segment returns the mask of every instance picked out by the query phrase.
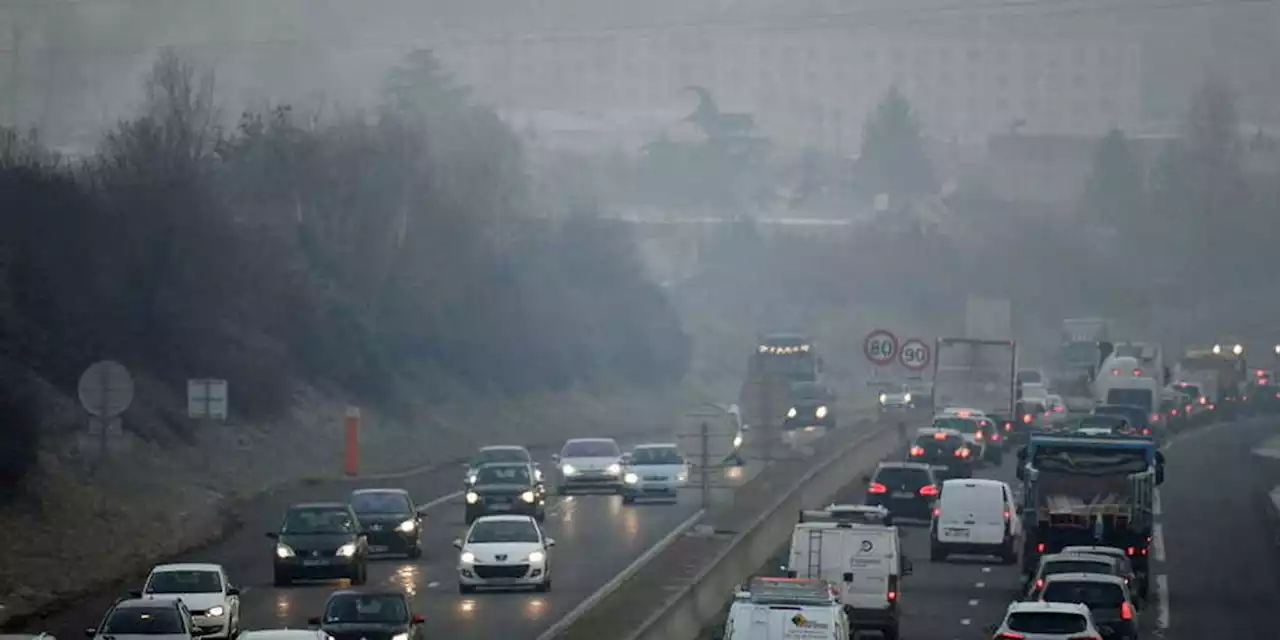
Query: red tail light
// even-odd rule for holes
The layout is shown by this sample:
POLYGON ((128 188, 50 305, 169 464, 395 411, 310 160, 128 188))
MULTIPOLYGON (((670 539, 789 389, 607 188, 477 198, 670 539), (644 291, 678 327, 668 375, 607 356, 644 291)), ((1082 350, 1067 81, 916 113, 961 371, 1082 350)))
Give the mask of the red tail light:
POLYGON ((979 441, 981 441, 985 438, 983 432, 979 431, 975 433, 975 439, 979 441))
POLYGON ((1007 521, 1011 519, 1011 514, 1010 512, 1006 510, 1007 511, 1003 511, 1003 518, 1007 521))
POLYGON ((898 594, 898 576, 894 575, 890 575, 888 578, 887 593, 887 600, 893 603, 897 600, 898 594))
MULTIPOLYGON (((1013 426, 1013 422, 1006 422, 1005 424, 1004 422, 1004 427, 1005 431, 1011 431, 1013 426)), ((1280 394, 1277 394, 1277 397, 1280 397, 1280 394)))
POLYGON ((1022 421, 1025 423, 1030 423, 1032 420, 1032 416, 1029 414, 1024 414, 1022 417, 1022 421))
POLYGON ((1171 416, 1175 416, 1179 415, 1179 410, 1175 409, 1171 410, 1171 416))
POLYGON ((1150 419, 1153 422, 1157 422, 1159 421, 1161 417, 1159 413, 1155 413, 1151 414, 1150 419))
POLYGON ((940 516, 940 508, 935 507, 932 512, 933 517, 937 517, 940 516))
POLYGON ((910 452, 910 456, 923 456, 925 452, 923 447, 917 445, 911 447, 910 452))
POLYGON ((938 496, 940 492, 938 487, 935 485, 925 485, 919 489, 918 493, 922 496, 933 497, 938 496))
POLYGON ((970 451, 967 447, 963 447, 956 450, 955 454, 957 457, 966 458, 970 456, 970 451))
POLYGON ((1214 404, 1209 404, 1208 407, 1209 410, 1214 410, 1216 409, 1216 405, 1214 404))
POLYGON ((1132 620, 1134 615, 1133 606, 1128 602, 1123 602, 1121 608, 1121 616, 1123 620, 1132 620))
POLYGON ((992 442, 996 442, 1000 441, 1001 437, 998 433, 993 433, 991 437, 992 442))
POLYGON ((1131 556, 1135 555, 1135 547, 1131 546, 1127 548, 1127 555, 1131 556))
POLYGON ((1018 633, 1010 632, 1004 632, 995 636, 994 640, 1025 640, 1026 636, 1022 634, 1018 633))
POLYGON ((1038 553, 1042 553, 1044 552, 1046 547, 1045 543, 1038 543, 1037 546, 1037 551, 1038 553))
POLYGON ((938 440, 944 440, 947 438, 947 434, 943 432, 938 432, 933 434, 933 439, 938 440))
POLYGON ((1207 398, 1203 396, 1199 398, 1199 403, 1203 405, 1208 403, 1207 402, 1207 398))
POLYGON ((1120 369, 1112 369, 1111 371, 1111 375, 1116 375, 1116 376, 1120 375, 1120 369))
POLYGON ((1036 580, 1035 587, 1038 589, 1043 587, 1045 582, 1043 578, 1040 578, 1036 580))
POLYGON ((879 482, 874 482, 868 487, 867 492, 871 494, 882 494, 887 493, 887 487, 879 482))
POLYGON ((1144 373, 1142 369, 1134 369, 1133 371, 1133 375, 1136 376, 1140 376, 1144 373))
POLYGON ((1151 435, 1151 429, 1149 428, 1144 428, 1142 431, 1142 435, 1147 436, 1151 435))

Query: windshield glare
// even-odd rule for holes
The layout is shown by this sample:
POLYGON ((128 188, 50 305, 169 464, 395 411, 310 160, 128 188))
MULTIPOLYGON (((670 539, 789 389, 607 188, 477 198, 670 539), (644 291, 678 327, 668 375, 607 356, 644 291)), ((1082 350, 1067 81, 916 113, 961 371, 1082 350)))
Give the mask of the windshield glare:
POLYGON ((632 465, 676 465, 683 464, 683 459, 678 450, 671 447, 646 447, 635 449, 632 454, 632 465))
POLYGON ((900 468, 882 468, 875 474, 874 481, 892 487, 909 487, 914 489, 931 484, 928 472, 922 469, 900 468))
POLYGON ((978 421, 973 419, 961 418, 942 418, 934 421, 933 426, 937 428, 953 429, 965 433, 977 433, 980 429, 978 421))
POLYGON ((176 609, 169 607, 146 608, 142 607, 130 607, 113 610, 100 633, 104 635, 179 635, 185 632, 183 623, 176 609))
POLYGON ((487 463, 496 462, 528 462, 530 458, 525 450, 512 448, 508 449, 488 449, 482 450, 473 458, 472 465, 477 466, 487 463))
POLYGON ((182 571, 173 570, 153 573, 148 581, 145 589, 145 593, 167 594, 222 593, 222 585, 220 576, 217 572, 200 570, 182 571))
POLYGON ((1084 617, 1078 614, 1055 612, 1037 612, 1035 613, 1015 613, 1009 616, 1007 623, 1008 628, 1012 631, 1031 634, 1071 634, 1086 631, 1087 623, 1084 617))
POLYGON ((1083 604, 1091 608, 1119 608, 1124 601, 1123 591, 1118 585, 1106 583, 1092 582, 1059 581, 1049 583, 1045 588, 1042 595, 1042 599, 1049 602, 1062 602, 1083 604))
POLYGON ((561 454, 562 458, 620 457, 620 451, 616 443, 612 441, 578 441, 567 443, 561 454))
POLYGON ((356 526, 349 512, 344 509, 294 509, 289 511, 282 529, 282 533, 291 534, 349 534, 355 532, 356 526))
POLYGON ((485 466, 476 471, 476 485, 490 484, 529 485, 531 481, 527 466, 485 466))
POLYGON ((537 529, 529 520, 500 520, 498 521, 479 521, 472 528, 468 539, 469 543, 504 543, 519 542, 536 543, 540 541, 537 529))
POLYGON ((324 624, 365 623, 406 623, 409 618, 408 610, 403 596, 385 595, 336 596, 331 598, 326 608, 324 624))
POLYGON ((365 493, 353 494, 350 502, 357 514, 394 514, 398 515, 411 513, 412 507, 407 496, 396 492, 378 492, 374 493, 365 493))

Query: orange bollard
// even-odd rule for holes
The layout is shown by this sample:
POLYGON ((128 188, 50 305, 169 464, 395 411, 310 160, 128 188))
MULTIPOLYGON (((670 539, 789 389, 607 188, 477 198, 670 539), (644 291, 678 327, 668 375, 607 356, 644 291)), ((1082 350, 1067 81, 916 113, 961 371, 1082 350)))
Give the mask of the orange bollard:
POLYGON ((359 448, 359 434, 361 419, 360 410, 356 407, 348 407, 345 420, 345 473, 349 476, 358 476, 359 448))

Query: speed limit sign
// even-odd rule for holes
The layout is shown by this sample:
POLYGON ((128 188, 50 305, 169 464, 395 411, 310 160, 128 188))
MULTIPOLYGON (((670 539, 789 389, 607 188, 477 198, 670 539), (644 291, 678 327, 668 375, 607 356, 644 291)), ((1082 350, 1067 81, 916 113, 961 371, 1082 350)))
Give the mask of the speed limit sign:
POLYGON ((914 371, 919 371, 925 368, 929 363, 931 359, 931 352, 929 346, 921 340, 915 338, 907 340, 902 346, 898 358, 900 363, 905 367, 914 371))
POLYGON ((874 365, 886 365, 892 362, 898 351, 898 344, 897 339, 891 332, 881 329, 877 329, 868 334, 864 341, 864 354, 874 365))

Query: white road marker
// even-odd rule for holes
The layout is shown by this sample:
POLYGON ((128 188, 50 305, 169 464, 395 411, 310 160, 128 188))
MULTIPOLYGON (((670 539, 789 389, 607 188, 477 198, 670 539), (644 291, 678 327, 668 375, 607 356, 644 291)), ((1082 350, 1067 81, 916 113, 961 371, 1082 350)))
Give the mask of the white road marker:
POLYGON ((1170 625, 1169 594, 1167 579, 1166 575, 1161 574, 1157 576, 1155 586, 1157 606, 1157 627, 1160 629, 1167 629, 1170 625))
POLYGON ((960 624, 966 626, 970 625, 971 624, 971 620, 967 618, 960 620, 960 624))
POLYGON ((979 600, 975 599, 970 599, 968 602, 969 606, 976 606, 979 604, 979 600))
POLYGON ((1165 562, 1165 548, 1164 543, 1163 528, 1161 523, 1153 524, 1151 548, 1151 555, 1153 559, 1159 562, 1165 562))
POLYGON ((1159 488, 1156 488, 1153 493, 1152 511, 1154 516, 1160 516, 1162 512, 1161 495, 1159 488))
POLYGON ((440 586, 440 582, 436 581, 431 581, 433 582, 429 582, 426 586, 429 588, 436 588, 440 586))
POLYGON ((989 573, 991 572, 991 568, 989 567, 982 567, 982 572, 985 573, 989 573))
POLYGON ((985 587, 985 583, 983 582, 977 582, 975 585, 976 588, 983 588, 985 587))

